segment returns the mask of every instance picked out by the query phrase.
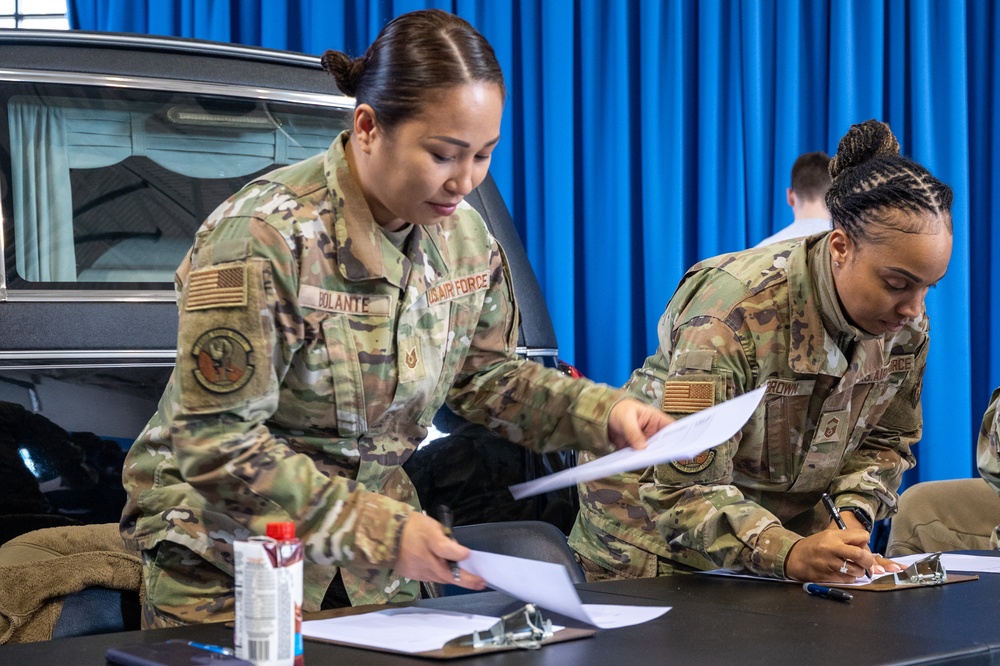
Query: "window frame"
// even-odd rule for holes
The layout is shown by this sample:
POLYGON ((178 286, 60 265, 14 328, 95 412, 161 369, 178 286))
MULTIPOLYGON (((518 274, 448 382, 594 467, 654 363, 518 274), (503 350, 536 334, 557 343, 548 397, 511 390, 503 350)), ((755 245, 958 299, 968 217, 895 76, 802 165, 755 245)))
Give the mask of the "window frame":
MULTIPOLYGON (((355 99, 342 94, 336 94, 218 82, 206 82, 176 78, 164 78, 67 71, 48 71, 19 68, 0 68, 0 83, 10 82, 24 84, 55 84, 168 92, 300 105, 354 111, 355 99)), ((0 206, 0 263, 4 268, 0 273, 0 301, 45 302, 87 301, 114 302, 174 302, 175 295, 172 289, 94 288, 63 289, 57 288, 11 288, 7 280, 8 261, 13 257, 13 245, 7 238, 10 228, 0 206)))

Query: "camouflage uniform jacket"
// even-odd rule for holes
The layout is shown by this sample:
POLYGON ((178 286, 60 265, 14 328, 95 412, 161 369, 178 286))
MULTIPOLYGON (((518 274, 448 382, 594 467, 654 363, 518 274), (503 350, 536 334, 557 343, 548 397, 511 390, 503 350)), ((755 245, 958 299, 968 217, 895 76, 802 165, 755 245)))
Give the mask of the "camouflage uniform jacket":
MULTIPOLYGON (((996 492, 1000 494, 1000 410, 998 406, 1000 402, 1000 388, 996 388, 992 395, 990 403, 985 413, 979 436, 977 458, 979 471, 982 477, 996 492)), ((991 535, 991 548, 1000 550, 1000 525, 995 526, 991 535)))
POLYGON ((828 490, 839 506, 858 507, 879 520, 894 510, 901 474, 915 464, 909 448, 919 439, 922 426, 919 397, 928 344, 928 323, 925 314, 895 334, 872 337, 849 324, 841 311, 833 285, 826 234, 717 257, 692 267, 682 280, 658 325, 659 347, 631 377, 627 389, 677 418, 765 385, 768 391, 761 405, 735 437, 690 461, 660 465, 641 474, 626 474, 580 486, 582 508, 570 544, 588 559, 625 577, 651 576, 677 570, 745 569, 759 575, 783 577, 785 557, 796 540, 825 528, 830 520, 818 500, 828 490))
POLYGON ((418 594, 418 585, 392 573, 404 520, 419 505, 412 484, 400 467, 424 437, 437 409, 446 401, 456 413, 487 426, 510 440, 541 451, 580 445, 607 452, 607 414, 622 392, 567 376, 516 356, 517 313, 504 254, 478 214, 466 203, 439 226, 415 226, 400 253, 376 224, 345 160, 346 132, 323 154, 260 177, 220 206, 204 223, 187 258, 178 271, 179 327, 177 365, 155 415, 130 450, 123 475, 129 498, 122 517, 123 537, 136 548, 149 550, 165 539, 181 544, 232 576, 232 541, 263 533, 270 520, 293 520, 306 549, 305 609, 317 609, 339 566, 353 604, 403 601, 418 594))

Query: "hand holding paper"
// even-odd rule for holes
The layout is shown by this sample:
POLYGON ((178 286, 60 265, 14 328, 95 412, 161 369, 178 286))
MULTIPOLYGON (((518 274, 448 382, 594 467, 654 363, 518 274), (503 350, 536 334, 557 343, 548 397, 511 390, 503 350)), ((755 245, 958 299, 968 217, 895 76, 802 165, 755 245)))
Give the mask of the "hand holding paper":
POLYGON ((588 463, 532 481, 511 486, 510 490, 515 499, 520 499, 624 472, 644 469, 652 465, 689 458, 727 440, 740 430, 757 408, 765 392, 764 386, 741 396, 696 413, 672 423, 649 438, 647 448, 641 450, 623 449, 588 463))

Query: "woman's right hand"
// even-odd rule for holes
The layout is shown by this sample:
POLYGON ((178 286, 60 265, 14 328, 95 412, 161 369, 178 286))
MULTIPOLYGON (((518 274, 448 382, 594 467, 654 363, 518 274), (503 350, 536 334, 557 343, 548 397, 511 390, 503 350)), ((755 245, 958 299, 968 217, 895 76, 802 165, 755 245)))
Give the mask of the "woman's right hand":
POLYGON ((407 520, 403 529, 397 561, 394 570, 398 573, 410 579, 446 584, 452 584, 469 589, 480 590, 486 586, 485 580, 460 568, 460 576, 457 580, 452 576, 450 562, 458 562, 468 557, 470 553, 468 549, 446 535, 442 526, 439 522, 415 510, 407 520))
POLYGON ((849 583, 854 582, 856 578, 866 576, 866 570, 871 571, 875 564, 874 556, 868 548, 869 534, 863 529, 852 528, 841 530, 835 528, 825 530, 804 538, 794 544, 787 555, 784 568, 786 577, 796 580, 812 582, 826 582, 849 583), (840 569, 846 565, 847 573, 842 573, 840 569))

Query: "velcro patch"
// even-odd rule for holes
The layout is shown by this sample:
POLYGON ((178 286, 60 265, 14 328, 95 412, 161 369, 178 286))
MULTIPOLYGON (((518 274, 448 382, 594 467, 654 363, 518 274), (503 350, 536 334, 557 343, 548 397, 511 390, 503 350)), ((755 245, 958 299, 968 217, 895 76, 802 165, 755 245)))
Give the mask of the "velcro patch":
POLYGON ((427 292, 427 301, 429 306, 453 300, 474 293, 487 290, 490 285, 490 274, 487 270, 480 273, 444 281, 431 286, 427 292))
POLYGON ((712 463, 716 456, 715 450, 709 450, 699 454, 694 458, 685 460, 671 461, 671 465, 678 471, 684 474, 696 474, 708 468, 712 463))
POLYGON ((398 372, 398 379, 400 383, 404 383, 422 380, 426 375, 426 371, 420 349, 420 338, 410 337, 408 338, 403 338, 398 341, 398 353, 399 357, 398 372))
POLYGON ((665 383, 662 406, 663 411, 667 413, 694 413, 715 405, 715 382, 685 381, 669 381, 665 383))
POLYGON ((686 369, 690 369, 708 371, 712 370, 716 352, 701 350, 693 350, 680 355, 677 360, 677 365, 686 369))
POLYGON ((389 294, 375 295, 363 295, 324 290, 312 285, 303 285, 300 289, 298 297, 300 305, 314 309, 337 313, 358 315, 389 316, 391 309, 392 298, 389 294))
POLYGON ((226 328, 216 328, 206 332, 199 337, 190 353, 197 359, 193 373, 200 386, 213 393, 231 393, 245 386, 254 373, 254 367, 252 363, 253 349, 248 339, 240 332, 226 328))
POLYGON ((790 397, 797 396, 812 395, 815 385, 815 380, 798 381, 775 379, 770 379, 766 381, 766 394, 790 397))
POLYGON ((821 416, 812 441, 816 443, 835 442, 840 440, 843 432, 845 432, 849 425, 848 420, 851 413, 847 410, 825 413, 821 416))
POLYGON ((874 372, 864 376, 857 380, 857 383, 876 383, 884 381, 889 375, 901 372, 908 372, 913 369, 915 361, 914 355, 910 354, 908 355, 899 355, 891 356, 888 362, 881 368, 874 372))
POLYGON ((247 293, 246 264, 233 266, 221 267, 215 266, 194 271, 190 274, 188 282, 188 291, 185 303, 185 311, 191 311, 223 307, 242 307, 247 305, 247 293))

